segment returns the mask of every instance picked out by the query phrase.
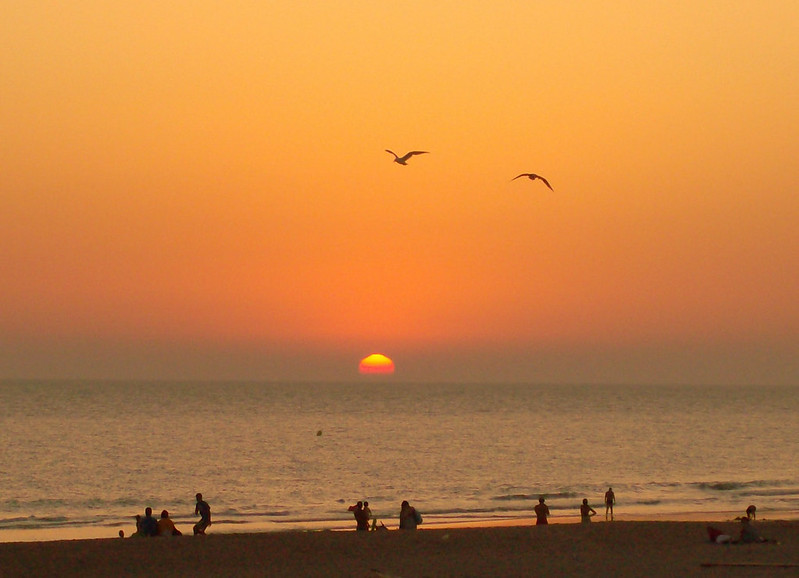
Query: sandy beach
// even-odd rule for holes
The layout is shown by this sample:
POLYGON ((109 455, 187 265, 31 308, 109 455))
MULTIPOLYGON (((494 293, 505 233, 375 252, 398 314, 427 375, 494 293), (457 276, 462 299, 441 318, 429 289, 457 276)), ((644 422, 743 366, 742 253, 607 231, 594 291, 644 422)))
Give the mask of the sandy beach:
MULTIPOLYGON (((101 539, 0 544, 0 576, 152 576, 184 576, 197 574, 219 576, 333 576, 415 578, 421 577, 558 576, 796 576, 799 572, 799 524, 795 521, 769 521, 756 523, 761 534, 779 543, 722 545, 709 543, 704 522, 621 522, 538 526, 421 529, 415 532, 392 531, 363 533, 351 531, 279 532, 144 539, 101 539)), ((725 522, 712 525, 737 536, 739 523, 725 522)))

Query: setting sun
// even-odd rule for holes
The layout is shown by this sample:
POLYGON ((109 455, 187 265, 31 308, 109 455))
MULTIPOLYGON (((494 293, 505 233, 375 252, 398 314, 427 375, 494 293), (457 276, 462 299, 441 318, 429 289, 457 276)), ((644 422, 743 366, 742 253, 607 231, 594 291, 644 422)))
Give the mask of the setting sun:
POLYGON ((359 372, 362 374, 393 374, 395 369, 394 362, 389 358, 384 355, 375 353, 368 356, 361 360, 359 366, 359 372))

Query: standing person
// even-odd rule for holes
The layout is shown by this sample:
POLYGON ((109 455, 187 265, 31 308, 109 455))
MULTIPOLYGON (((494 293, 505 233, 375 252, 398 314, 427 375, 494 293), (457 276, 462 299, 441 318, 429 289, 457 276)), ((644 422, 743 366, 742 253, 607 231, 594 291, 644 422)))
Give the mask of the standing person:
POLYGON ((588 504, 588 500, 584 498, 580 507, 581 523, 590 523, 592 516, 596 515, 596 511, 588 504))
POLYGON ((368 531, 369 527, 369 520, 367 511, 364 507, 364 502, 359 501, 354 505, 349 507, 348 510, 353 512, 356 522, 356 531, 368 531))
POLYGON ((545 503, 545 497, 539 497, 539 503, 534 507, 534 511, 536 515, 536 525, 548 525, 548 520, 547 518, 550 514, 548 506, 545 503))
POLYGON ((203 497, 201 493, 196 493, 196 500, 195 515, 200 515, 200 521, 192 527, 194 535, 205 535, 206 528, 211 525, 211 512, 209 504, 203 500, 203 497))
POLYGON ((367 524, 370 525, 370 530, 373 531, 376 529, 376 520, 373 516, 368 501, 364 501, 363 503, 365 515, 366 516, 367 524))
POLYGON ((611 522, 614 518, 613 508, 615 501, 615 494, 610 486, 608 490, 605 494, 604 498, 606 509, 606 521, 608 518, 608 513, 610 513, 611 522))
POLYGON ((399 519, 399 528, 405 530, 416 530, 418 525, 422 523, 422 518, 415 508, 411 506, 408 501, 403 501, 401 504, 401 509, 399 519))

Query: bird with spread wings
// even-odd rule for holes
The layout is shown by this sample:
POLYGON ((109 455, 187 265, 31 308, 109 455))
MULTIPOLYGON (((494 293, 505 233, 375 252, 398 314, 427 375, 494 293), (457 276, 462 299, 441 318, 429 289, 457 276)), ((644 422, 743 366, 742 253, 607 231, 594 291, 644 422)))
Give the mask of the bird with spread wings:
POLYGON ((411 151, 407 153, 401 157, 389 149, 385 149, 386 151, 394 156, 394 162, 395 162, 401 165, 407 165, 407 161, 414 155, 429 154, 429 151, 411 151))
POLYGON ((537 179, 541 180, 547 187, 554 191, 554 190, 550 184, 547 179, 539 175, 532 173, 522 173, 511 180, 515 180, 522 177, 527 177, 533 181, 537 179))

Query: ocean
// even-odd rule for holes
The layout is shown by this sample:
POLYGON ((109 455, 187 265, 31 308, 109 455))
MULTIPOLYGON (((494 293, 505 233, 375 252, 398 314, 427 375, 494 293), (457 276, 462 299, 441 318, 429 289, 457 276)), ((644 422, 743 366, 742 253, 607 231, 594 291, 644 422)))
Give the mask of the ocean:
POLYGON ((467 384, 414 384, 366 376, 351 383, 244 383, 238 382, 2 381, 0 389, 0 541, 115 537, 118 531, 133 532, 133 517, 150 505, 156 514, 166 508, 182 532, 189 533, 194 522, 194 495, 200 491, 211 505, 214 523, 208 533, 297 529, 355 529, 349 505, 367 499, 376 518, 395 529, 401 500, 407 500, 423 514, 425 527, 445 523, 530 520, 539 496, 545 496, 555 522, 573 519, 584 497, 604 519, 603 494, 613 486, 617 519, 732 518, 756 503, 759 518, 799 519, 799 387, 679 386, 579 386, 484 383, 467 384))

